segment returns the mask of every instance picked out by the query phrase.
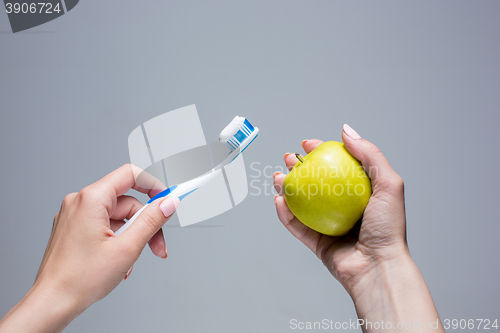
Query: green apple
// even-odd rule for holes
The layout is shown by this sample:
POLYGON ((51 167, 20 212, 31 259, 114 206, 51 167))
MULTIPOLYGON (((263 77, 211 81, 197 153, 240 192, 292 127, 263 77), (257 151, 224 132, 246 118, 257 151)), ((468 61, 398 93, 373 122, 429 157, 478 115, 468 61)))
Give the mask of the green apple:
POLYGON ((314 151, 302 158, 299 154, 296 154, 299 160, 286 177, 283 184, 283 193, 287 204, 293 214, 305 225, 325 235, 338 236, 346 234, 362 216, 372 193, 370 180, 359 161, 349 153, 341 142, 329 141, 318 146, 314 151))

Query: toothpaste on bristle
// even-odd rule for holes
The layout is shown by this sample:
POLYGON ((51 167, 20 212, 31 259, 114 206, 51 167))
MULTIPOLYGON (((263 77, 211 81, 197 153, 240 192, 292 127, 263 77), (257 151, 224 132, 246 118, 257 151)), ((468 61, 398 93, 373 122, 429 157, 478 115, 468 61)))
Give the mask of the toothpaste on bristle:
POLYGON ((224 128, 220 134, 219 139, 220 142, 225 142, 232 138, 238 131, 241 127, 243 124, 246 118, 237 116, 231 121, 231 123, 224 128))

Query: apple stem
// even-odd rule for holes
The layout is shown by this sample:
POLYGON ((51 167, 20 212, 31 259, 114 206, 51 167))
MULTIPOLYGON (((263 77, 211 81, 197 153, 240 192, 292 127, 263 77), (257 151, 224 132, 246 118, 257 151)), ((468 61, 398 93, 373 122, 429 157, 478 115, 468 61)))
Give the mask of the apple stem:
POLYGON ((296 158, 302 163, 304 162, 302 157, 299 153, 295 153, 296 158))

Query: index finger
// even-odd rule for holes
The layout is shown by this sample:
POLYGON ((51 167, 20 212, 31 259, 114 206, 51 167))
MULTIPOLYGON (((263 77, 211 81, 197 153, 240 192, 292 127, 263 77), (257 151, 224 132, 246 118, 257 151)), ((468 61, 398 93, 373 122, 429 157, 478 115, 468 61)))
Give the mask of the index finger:
POLYGON ((154 176, 131 164, 126 164, 115 170, 90 186, 96 187, 104 191, 108 195, 115 198, 124 194, 131 188, 152 197, 164 190, 166 186, 154 176), (140 176, 140 182, 137 181, 140 176))

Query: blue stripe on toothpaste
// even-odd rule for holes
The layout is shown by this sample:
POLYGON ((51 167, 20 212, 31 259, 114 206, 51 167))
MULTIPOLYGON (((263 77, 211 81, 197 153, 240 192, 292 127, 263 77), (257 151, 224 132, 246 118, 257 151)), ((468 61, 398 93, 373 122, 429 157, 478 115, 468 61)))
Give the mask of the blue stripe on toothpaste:
POLYGON ((258 132, 249 143, 245 145, 245 146, 231 161, 231 162, 235 160, 238 156, 242 154, 245 149, 255 140, 258 135, 258 132))
POLYGON ((233 136, 241 143, 244 139, 248 137, 245 133, 240 130, 233 136))
POLYGON ((252 133, 254 130, 254 128, 246 118, 245 119, 244 124, 249 128, 252 133))
POLYGON ((242 128, 247 135, 250 135, 251 133, 248 128, 244 125, 242 128))

